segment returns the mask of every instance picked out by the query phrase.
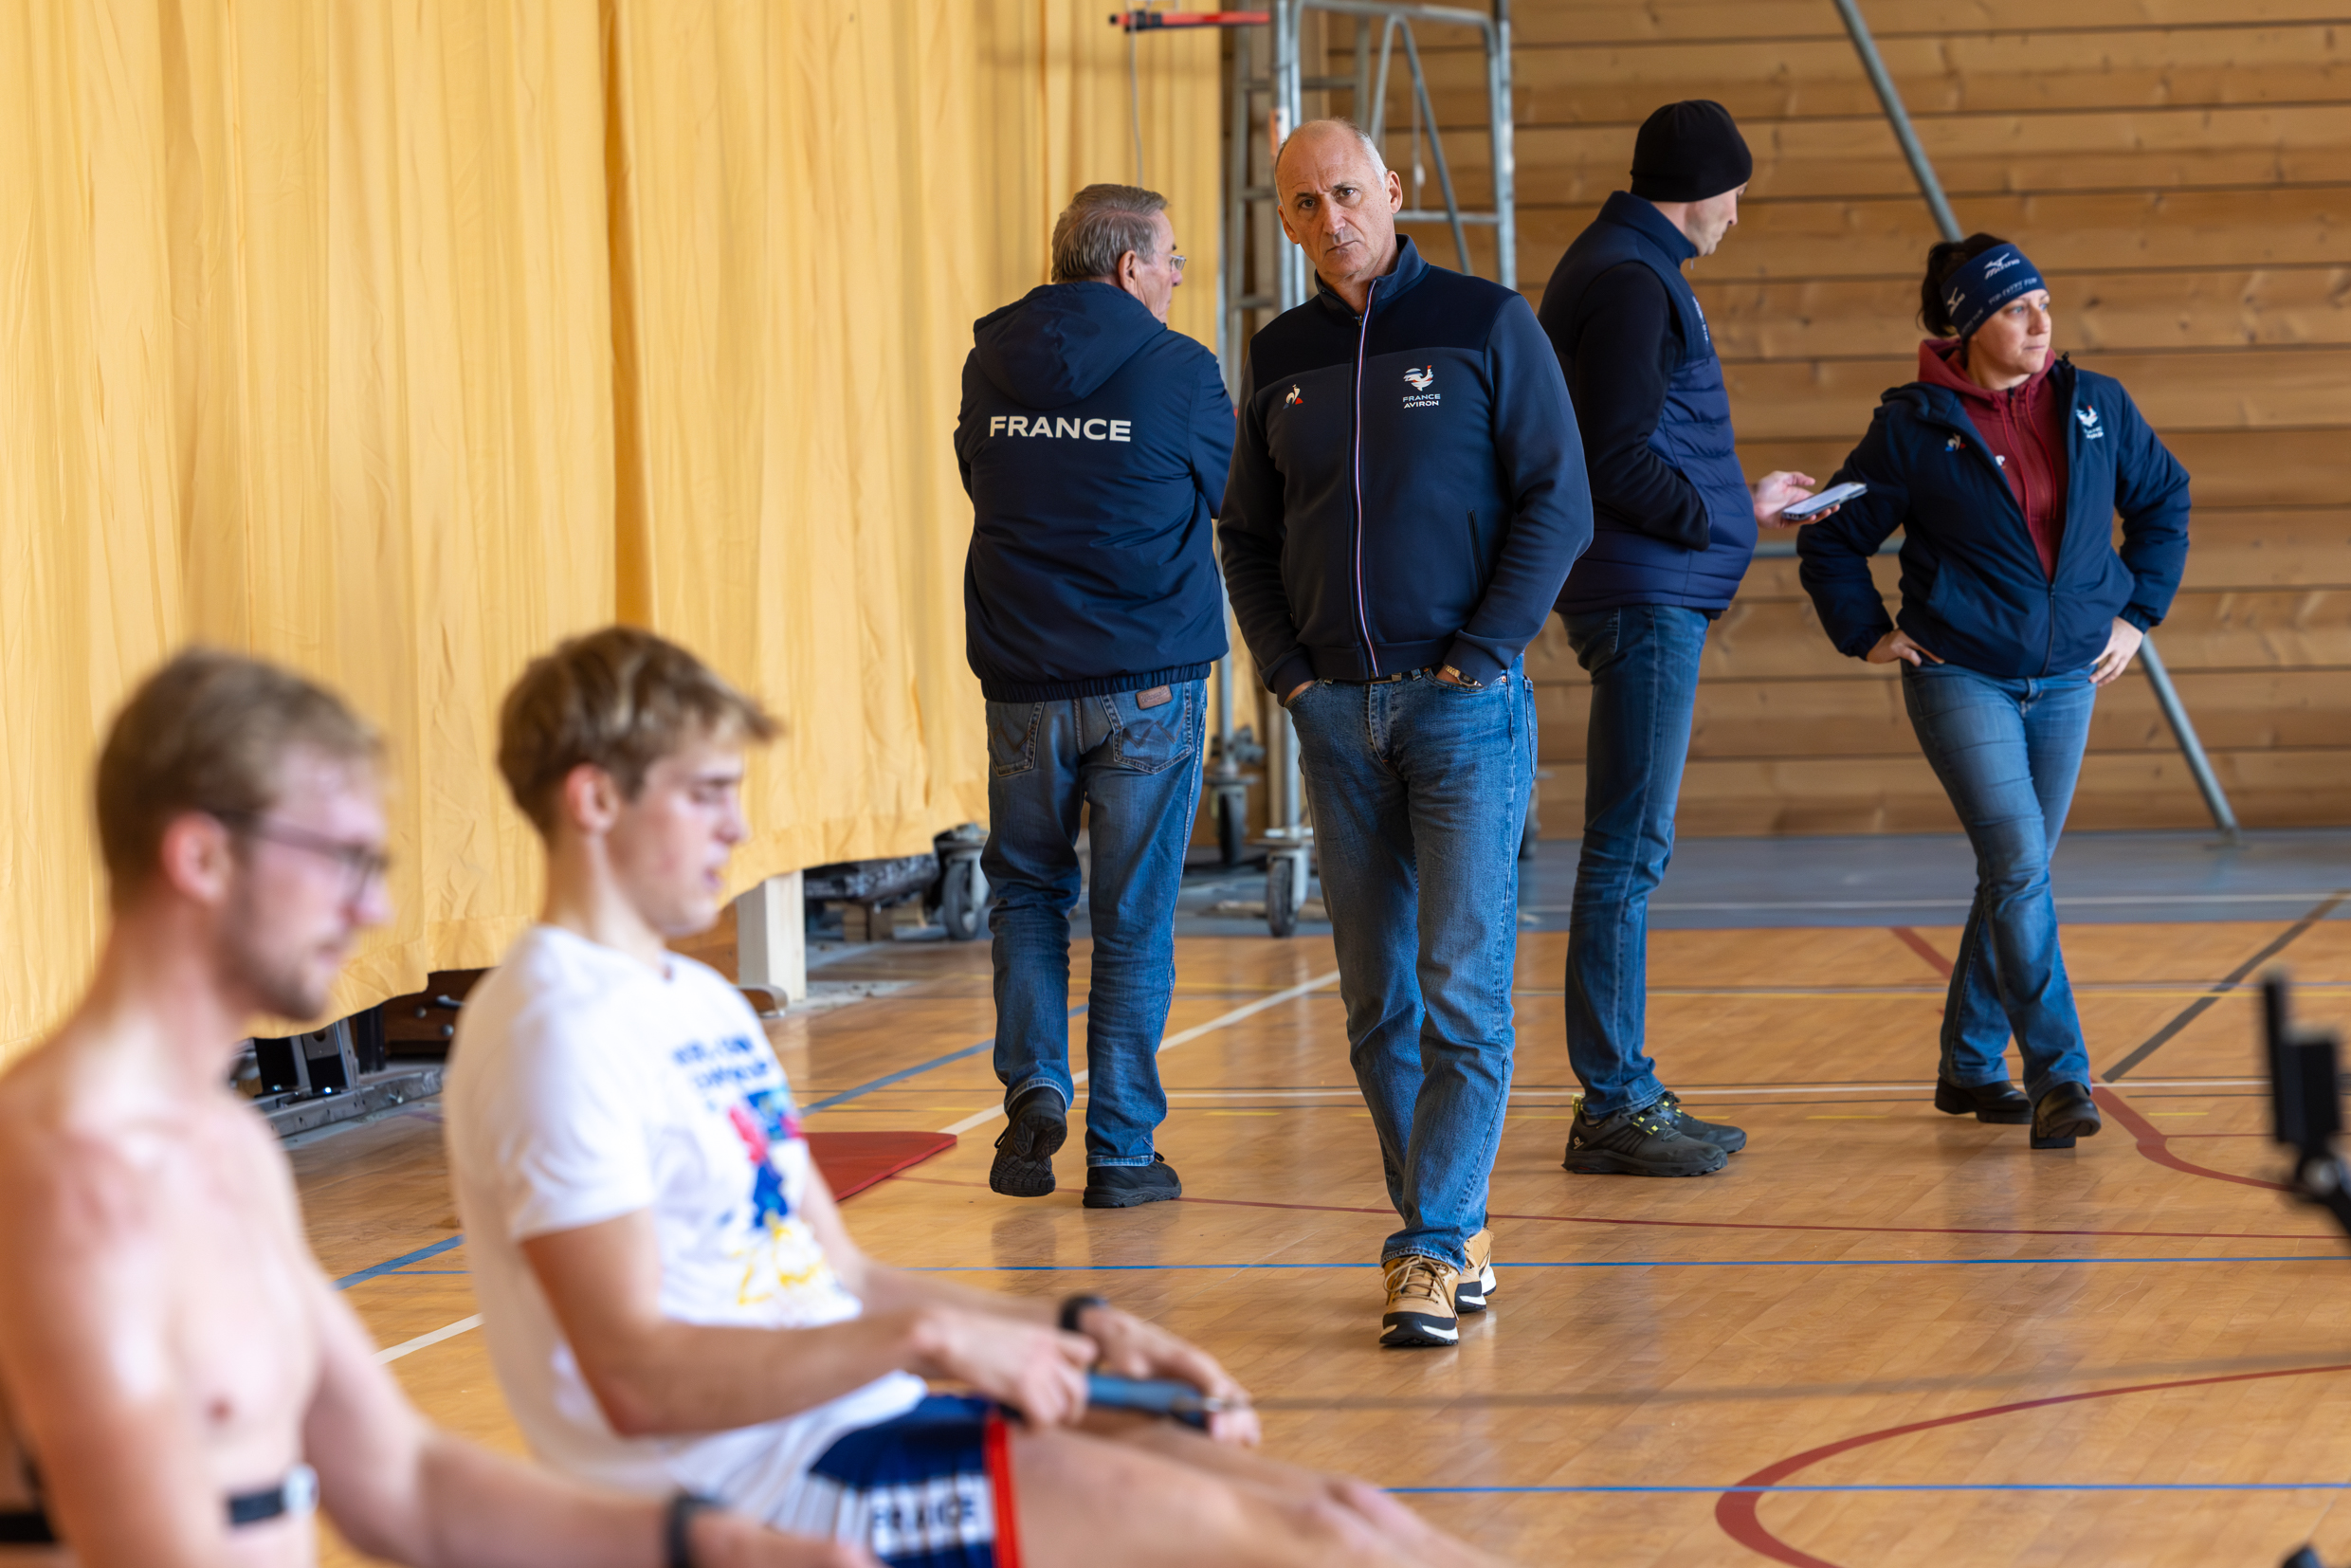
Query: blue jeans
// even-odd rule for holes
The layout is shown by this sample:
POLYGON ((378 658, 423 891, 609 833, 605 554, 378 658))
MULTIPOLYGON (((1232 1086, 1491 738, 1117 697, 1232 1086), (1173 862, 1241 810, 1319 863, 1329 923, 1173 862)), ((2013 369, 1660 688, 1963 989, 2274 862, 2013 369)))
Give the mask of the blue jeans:
POLYGON ((1664 1091, 1645 1048, 1647 906, 1670 860, 1679 787, 1686 759, 1703 648, 1710 622, 1702 611, 1675 606, 1634 605, 1562 617, 1571 645, 1593 684, 1585 771, 1585 825, 1573 901, 1566 965, 1566 1036, 1571 1066, 1585 1091, 1586 1114, 1595 1120, 1651 1104, 1664 1091))
POLYGON ((1075 1092, 1068 1059, 1068 919, 1083 886, 1075 846, 1084 806, 1090 843, 1092 959, 1086 1033, 1089 1101, 1084 1136, 1088 1166, 1148 1166, 1166 1104, 1156 1064, 1175 980, 1173 926, 1184 861, 1201 788, 1205 682, 1171 684, 1166 700, 1144 708, 1139 691, 1037 702, 988 702, 991 832, 981 864, 995 897, 991 918, 997 1025, 993 1062, 1009 1103, 1032 1086, 1049 1084, 1068 1105, 1075 1092))
POLYGON ((1333 927, 1354 1070, 1376 1126, 1389 1195, 1404 1225, 1383 1244, 1383 1260, 1414 1253, 1466 1266, 1465 1242, 1485 1225, 1488 1183, 1505 1114, 1515 1042, 1511 996, 1517 937, 1518 845, 1536 758, 1533 688, 1518 665, 1473 690, 1417 674, 1380 684, 1316 682, 1292 702, 1325 903, 1333 927))
POLYGON ((2007 1080, 2003 1050, 2013 1030, 2025 1061, 2025 1093, 2035 1102, 2057 1082, 2088 1083, 2088 1059, 2061 950, 2049 869, 2079 775, 2096 694, 2087 670, 2043 679, 1997 679, 1949 664, 1901 668, 1904 703, 1923 750, 1958 811, 1978 860, 1977 884, 1950 983, 1941 1041, 1941 1075, 1954 1085, 1976 1085, 2007 1080))

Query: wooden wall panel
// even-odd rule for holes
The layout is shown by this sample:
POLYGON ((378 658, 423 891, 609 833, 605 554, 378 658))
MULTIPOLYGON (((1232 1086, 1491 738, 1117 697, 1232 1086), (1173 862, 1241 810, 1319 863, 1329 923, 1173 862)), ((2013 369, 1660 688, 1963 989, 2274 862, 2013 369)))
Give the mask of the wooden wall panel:
MULTIPOLYGON (((2196 511, 2186 584, 2158 639, 2243 819, 2253 825, 2351 823, 2351 19, 2336 0, 1869 0, 1868 13, 1962 222, 2019 241, 2051 279, 2061 348, 2123 383, 2193 476, 2196 511)), ((1737 231, 1690 271, 1723 354, 1746 466, 1831 474, 1864 430, 1884 389, 1915 374, 1919 266, 1935 230, 1846 37, 1827 0, 1516 0, 1521 286, 1538 299, 1560 251, 1626 176, 1634 127, 1659 101, 1715 97, 1738 113, 1759 161, 1737 231)), ((1838 656, 1822 636, 1791 558, 1761 558, 1708 642, 1680 819, 1685 833, 1941 830, 1954 818, 1915 747, 1893 672, 1838 656)), ((2074 827, 2196 827, 2207 819, 2142 673, 2101 693, 2074 827)), ((1540 706, 1546 832, 1572 834, 1579 822, 1589 688, 1556 623, 1528 655, 1540 706)), ((1487 197, 1483 78, 1460 33, 1422 32, 1451 169, 1468 201, 1487 197)), ((1432 259, 1453 264, 1449 233, 1414 230, 1432 259)), ((1490 269, 1491 235, 1472 234, 1474 264, 1490 269)), ((1895 592, 1891 556, 1875 563, 1881 592, 1895 592)), ((1410 118, 1400 90, 1387 106, 1392 128, 1410 118)))

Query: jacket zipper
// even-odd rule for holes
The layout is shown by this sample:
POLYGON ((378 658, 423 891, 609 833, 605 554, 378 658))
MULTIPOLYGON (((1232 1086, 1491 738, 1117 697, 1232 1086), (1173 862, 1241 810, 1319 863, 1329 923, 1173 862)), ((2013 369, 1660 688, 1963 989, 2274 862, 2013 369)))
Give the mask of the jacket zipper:
MULTIPOLYGON (((2038 551, 2032 538, 2029 520, 2014 492, 2010 489, 2005 473, 1996 459, 1989 456, 1989 447, 1962 410, 1959 424, 1945 423, 1944 428, 1972 447, 1979 447, 1987 456, 1998 493, 2015 508, 2025 533, 2025 542, 2037 565, 2039 560, 2038 551), (1971 436, 1976 437, 1972 444, 1965 439, 1971 436)), ((2054 634, 2054 573, 2046 573, 2049 605, 2046 618, 2048 628, 2041 676, 2046 678, 2053 655, 2054 634)), ((2026 482, 2020 470, 2020 486, 2026 482)))
POLYGON ((1366 676, 1377 676, 1376 658, 1369 629, 1362 571, 1364 511, 1360 458, 1363 417, 1363 381, 1369 321, 1378 280, 1374 279, 1368 286, 1365 306, 1358 324, 1358 342, 1355 372, 1355 396, 1352 465, 1355 507, 1354 556, 1354 583, 1359 628, 1367 662, 1366 676))

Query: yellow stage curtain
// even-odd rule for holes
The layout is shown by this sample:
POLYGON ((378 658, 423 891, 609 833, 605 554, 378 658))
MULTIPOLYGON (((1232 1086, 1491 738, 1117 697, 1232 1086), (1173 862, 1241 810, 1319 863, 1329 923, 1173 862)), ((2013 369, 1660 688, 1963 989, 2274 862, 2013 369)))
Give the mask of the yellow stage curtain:
MULTIPOLYGON (((352 968, 338 1012, 416 986, 428 969, 487 963, 530 916, 538 855, 492 772, 495 702, 526 656, 562 635, 622 617, 672 634, 770 700, 792 732, 755 772, 742 881, 829 859, 904 852, 985 810, 979 696, 962 660, 961 562, 970 519, 948 447, 971 320, 1043 281, 1050 220, 1077 184, 1136 177, 1126 42, 1093 6, 866 0, 429 0, 396 6, 366 0, 33 0, 0 18, 0 1054, 53 1025, 85 977, 103 913, 86 804, 94 744, 125 686, 173 647, 195 638, 275 657, 335 683, 384 726, 392 745, 396 919, 352 968)), ((1190 32, 1143 38, 1135 52, 1147 179, 1170 194, 1192 271, 1175 324, 1212 342, 1218 138, 1217 40, 1190 32)))

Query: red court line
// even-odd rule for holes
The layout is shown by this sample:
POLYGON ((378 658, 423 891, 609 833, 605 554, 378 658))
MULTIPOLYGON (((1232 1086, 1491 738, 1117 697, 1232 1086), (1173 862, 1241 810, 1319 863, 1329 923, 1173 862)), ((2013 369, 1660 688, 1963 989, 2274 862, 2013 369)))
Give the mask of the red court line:
POLYGON ((2093 1097, 2101 1107, 2135 1138, 2137 1150, 2150 1161, 2182 1173, 2220 1181, 2282 1192, 2293 1190, 2281 1184, 2215 1170, 2188 1160, 2169 1150, 2167 1135, 2155 1127, 2110 1088, 2100 1086, 2093 1088, 2093 1097))
MULTIPOLYGON (((2309 1231, 2289 1233, 2032 1229, 1979 1227, 1911 1227, 1643 1219, 1571 1215, 1489 1212, 1488 1219, 1602 1226, 1745 1231, 1910 1234, 2080 1237, 2131 1239, 2276 1240, 2307 1242, 2315 1239, 2309 1231)), ((1186 1195, 1177 1201, 1208 1205, 1358 1214, 1391 1215, 1386 1208, 1321 1205, 1267 1200, 1224 1199, 1186 1195)), ((981 1188, 985 1183, 903 1175, 896 1179, 906 1183, 981 1188)))
POLYGON ((1784 1542, 1760 1522, 1759 1509, 1764 1491, 1821 1461, 1863 1447, 1926 1431, 2024 1411, 2143 1393, 2289 1377, 2351 1371, 2350 1362, 2167 1381, 2047 1397, 1995 1406, 1868 1432, 1809 1449, 1759 1469, 1721 1495, 1716 1505, 1717 1523, 1735 1541, 1768 1559, 1798 1568, 1841 1568, 1836 1564, 1784 1542))
POLYGON ((1947 979, 1953 975, 1955 965, 1912 928, 1905 926, 1888 927, 1892 935, 1923 958, 1943 977, 1947 979))

